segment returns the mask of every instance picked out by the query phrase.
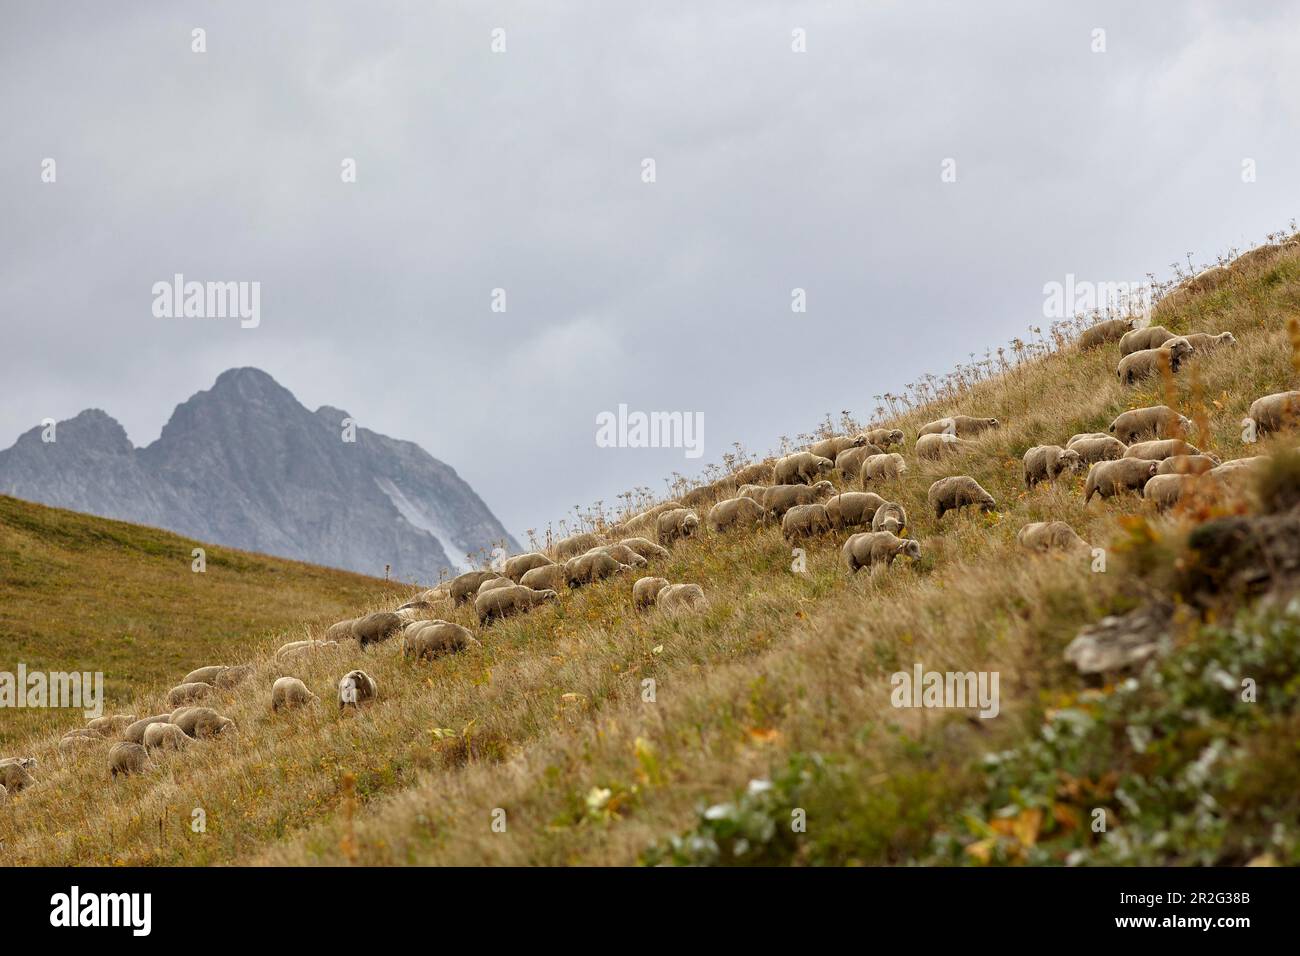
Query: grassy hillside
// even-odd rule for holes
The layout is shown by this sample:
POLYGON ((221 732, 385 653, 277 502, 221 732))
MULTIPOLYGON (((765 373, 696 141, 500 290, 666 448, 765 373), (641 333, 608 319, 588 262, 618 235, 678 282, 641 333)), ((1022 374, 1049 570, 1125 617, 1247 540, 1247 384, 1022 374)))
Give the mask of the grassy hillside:
MULTIPOLYGON (((1292 438, 1244 446, 1239 425, 1252 398, 1296 385, 1285 321, 1300 314, 1300 256, 1294 248, 1241 260, 1220 288, 1169 298, 1155 318, 1177 331, 1233 331, 1240 344, 1197 359, 1180 376, 1125 390, 1116 383, 1114 346, 1085 353, 1061 339, 995 376, 962 376, 948 397, 883 418, 906 432, 909 469, 894 492, 908 509, 924 558, 849 579, 838 563, 840 539, 812 544, 802 573, 776 528, 682 542, 653 573, 705 586, 708 610, 678 617, 632 610, 629 581, 620 577, 562 595, 559 601, 478 632, 482 646, 434 663, 404 662, 396 644, 340 647, 288 668, 271 659, 276 645, 303 635, 303 625, 249 638, 255 674, 214 704, 242 728, 235 739, 200 741, 140 776, 110 783, 102 751, 59 762, 54 730, 29 737, 19 749, 42 758, 41 781, 0 811, 0 858, 5 863, 237 863, 631 864, 641 862, 829 863, 1298 862, 1300 847, 1283 822, 1295 819, 1297 622, 1280 610, 1265 622, 1230 604, 1221 619, 1177 614, 1175 652, 1135 684, 1084 680, 1061 657, 1081 625, 1130 608, 1154 589, 1171 587, 1189 528, 1229 506, 1155 516, 1133 495, 1082 505, 1082 475, 1025 492, 1019 460, 1027 447, 1106 427, 1124 409, 1166 401, 1199 422, 1195 443, 1227 459, 1271 451, 1292 438), (928 670, 997 670, 1001 680, 1001 714, 995 719, 891 707, 889 674, 919 662, 928 670), (919 463, 910 450, 920 423, 956 410, 1003 421, 961 459, 919 463), (1105 574, 1092 571, 1088 559, 1029 555, 1014 544, 1020 526, 1044 518, 1063 519, 1109 556, 1105 574), (931 481, 956 472, 973 475, 999 499, 997 513, 932 517, 924 502, 931 481), (1249 710, 1207 690, 1211 664, 1263 674, 1271 695, 1249 710), (339 676, 360 666, 379 681, 381 700, 359 713, 340 713, 330 702, 339 676), (269 685, 285 672, 302 678, 325 702, 309 711, 272 715, 269 685), (1109 824, 1105 839, 1086 825, 1099 807, 1109 824), (790 832, 792 810, 806 812, 806 833, 790 832), (196 807, 206 814, 205 833, 189 827, 196 807)), ((169 671, 139 676, 133 714, 158 713, 160 697, 195 661, 176 661, 169 671)), ((348 616, 395 604, 377 599, 348 601, 348 616)), ((328 614, 302 615, 317 637, 328 614)), ((437 613, 471 626, 467 608, 437 613)))
MULTIPOLYGON (((142 687, 182 676, 198 662, 238 658, 250 653, 264 637, 335 618, 356 603, 407 593, 411 590, 352 573, 208 545, 163 531, 52 508, 0 495, 0 670, 14 672, 20 660, 32 671, 103 671, 108 707, 123 707, 142 687), (206 550, 206 572, 192 571, 192 549, 201 546, 206 550)), ((66 726, 70 716, 66 711, 0 709, 0 743, 6 746, 29 733, 66 726)))

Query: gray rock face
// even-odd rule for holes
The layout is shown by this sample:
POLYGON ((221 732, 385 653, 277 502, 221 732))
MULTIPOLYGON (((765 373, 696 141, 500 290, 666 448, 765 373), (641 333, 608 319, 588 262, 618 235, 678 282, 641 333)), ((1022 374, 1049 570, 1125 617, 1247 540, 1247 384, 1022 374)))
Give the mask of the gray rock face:
POLYGON ((441 569, 457 570, 478 560, 474 552, 500 545, 517 552, 518 546, 470 486, 451 468, 414 445, 356 427, 354 442, 343 441, 345 411, 325 406, 312 413, 263 371, 245 367, 224 372, 212 387, 178 406, 156 442, 140 450, 133 447, 119 423, 96 408, 56 425, 56 441, 43 443, 39 426, 23 434, 12 447, 0 453, 0 493, 60 507, 163 528, 208 542, 379 575, 391 564, 395 578, 423 581, 436 580, 441 569))

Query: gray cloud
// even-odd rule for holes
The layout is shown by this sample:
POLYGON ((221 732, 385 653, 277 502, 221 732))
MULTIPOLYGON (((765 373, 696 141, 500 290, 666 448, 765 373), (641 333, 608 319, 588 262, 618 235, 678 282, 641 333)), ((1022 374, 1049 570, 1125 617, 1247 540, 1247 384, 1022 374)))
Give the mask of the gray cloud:
POLYGON ((337 404, 377 431, 417 441, 466 477, 514 532, 544 525, 572 507, 701 467, 677 451, 596 448, 595 415, 618 406, 704 412, 707 461, 739 441, 759 451, 843 408, 868 413, 876 395, 1000 344, 1042 320, 1042 285, 1065 275, 1120 280, 1160 272, 1190 249, 1202 261, 1284 225, 1300 207, 1300 47, 1295 4, 1121 5, 732 2, 703 4, 285 3, 12 5, 0 31, 0 202, 7 223, 0 234, 1 446, 41 419, 99 405, 121 420, 137 445, 154 439, 173 406, 236 364, 263 367, 310 406, 337 404), (263 324, 153 318, 150 286, 173 275, 261 281, 263 324), (809 313, 790 313, 790 289, 808 289, 809 313), (58 184, 40 183, 40 160, 57 159, 58 184), (340 183, 342 158, 357 158, 359 182, 340 183), (208 53, 190 53, 192 27, 207 29, 208 53), (792 28, 808 30, 808 53, 790 53, 792 28), (505 27, 508 53, 489 52, 492 28, 505 27), (656 158, 658 182, 640 182, 641 158, 656 158), (944 157, 957 159, 958 183, 939 182, 944 157), (509 312, 488 310, 494 287, 507 289, 509 312), (1241 183, 1242 158, 1258 161, 1258 182, 1241 183), (1107 53, 1089 52, 1093 28, 1107 30, 1107 53))

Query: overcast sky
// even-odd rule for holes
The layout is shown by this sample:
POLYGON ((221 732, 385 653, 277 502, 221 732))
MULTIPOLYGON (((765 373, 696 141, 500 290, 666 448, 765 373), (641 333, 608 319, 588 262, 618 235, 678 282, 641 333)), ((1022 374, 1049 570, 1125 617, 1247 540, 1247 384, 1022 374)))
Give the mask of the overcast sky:
POLYGON ((869 415, 875 396, 1007 341, 1043 319, 1043 285, 1071 274, 1097 281, 1139 279, 1192 252, 1200 262, 1259 241, 1300 212, 1300 3, 786 2, 308 2, 94 3, 4 3, 0 14, 0 448, 40 421, 99 406, 121 421, 137 446, 153 442, 174 406, 239 364, 264 368, 308 406, 338 405, 378 432, 413 440, 460 471, 516 535, 587 503, 718 460, 735 440, 759 452, 845 408, 869 415), (704 414, 704 458, 667 450, 597 448, 595 416, 619 406, 704 414), (178 272, 188 279, 261 282, 261 323, 154 317, 152 285, 178 272), (807 313, 791 312, 793 288, 807 289, 807 313), (343 159, 356 159, 357 182, 341 181, 343 159), (506 289, 506 313, 491 312, 494 288, 506 289), (192 52, 192 29, 206 30, 206 53, 192 52), (56 160, 56 182, 41 182, 44 159, 56 160), (956 160, 957 182, 942 182, 944 159, 956 160), (1242 160, 1254 159, 1257 181, 1243 183, 1242 160), (806 30, 806 53, 793 52, 793 30, 806 30), (655 159, 655 182, 643 182, 643 159, 655 159), (505 53, 492 52, 495 28, 504 29, 505 53))

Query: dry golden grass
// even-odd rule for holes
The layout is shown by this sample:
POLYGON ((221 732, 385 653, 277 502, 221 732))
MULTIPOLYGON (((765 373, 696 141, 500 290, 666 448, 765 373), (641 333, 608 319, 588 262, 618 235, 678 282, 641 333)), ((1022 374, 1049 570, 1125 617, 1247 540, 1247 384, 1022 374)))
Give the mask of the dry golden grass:
MULTIPOLYGON (((1193 440, 1226 459, 1267 451, 1285 438, 1246 447, 1239 424, 1252 398, 1294 385, 1285 319, 1300 312, 1300 255, 1256 256, 1216 290, 1162 307, 1156 319, 1177 331, 1234 331, 1241 344, 1193 361, 1191 373, 1125 390, 1115 380, 1113 347, 1082 354, 1071 347, 974 386, 959 404, 916 409, 896 423, 909 435, 908 473, 896 488, 924 550, 922 561, 848 579, 838 564, 840 538, 810 545, 806 573, 791 572, 791 553, 775 528, 685 541, 654 573, 706 587, 708 610, 678 617, 632 611, 628 578, 602 582, 481 632, 482 647, 433 664, 404 662, 397 645, 329 650, 296 666, 276 666, 270 654, 301 628, 254 640, 255 676, 214 705, 239 723, 238 737, 199 742, 140 777, 110 783, 102 751, 59 762, 53 730, 30 737, 21 748, 43 759, 39 783, 0 811, 0 856, 6 864, 346 864, 630 864, 650 843, 690 825, 700 805, 726 799, 794 754, 816 751, 861 769, 860 798, 885 801, 809 822, 849 858, 875 864, 908 860, 969 787, 967 767, 980 753, 1013 743, 1038 724, 1049 701, 1083 686, 1060 655, 1081 624, 1114 610, 1124 578, 1120 563, 1094 574, 1086 559, 1027 555, 1013 541, 1023 523, 1049 518, 1065 520, 1094 545, 1110 546, 1125 533, 1119 520, 1145 510, 1135 496, 1082 505, 1082 474, 1026 492, 1019 459, 1027 447, 1106 427, 1124 409, 1164 401, 1195 412, 1209 432, 1193 440), (1003 713, 994 721, 964 721, 890 708, 888 675, 918 662, 931 670, 999 670, 1003 713), (954 411, 1001 418, 1005 427, 978 437, 971 453, 943 462, 918 463, 909 446, 919 423, 954 411), (970 473, 999 500, 995 515, 950 514, 939 523, 925 508, 926 489, 938 476, 970 473), (361 712, 339 714, 331 703, 336 679, 355 666, 378 679, 381 700, 361 712), (272 715, 268 687, 281 673, 299 676, 324 700, 313 710, 272 715), (206 813, 206 833, 191 832, 194 808, 206 813), (506 832, 492 829, 496 809, 505 810, 506 832), (655 681, 653 703, 642 699, 646 679, 655 681)), ((155 713, 162 693, 186 668, 142 683, 132 712, 155 713)), ((376 601, 352 605, 349 615, 393 604, 376 601)), ((470 625, 468 608, 439 614, 470 625)), ((1152 521, 1177 529, 1178 513, 1152 521)))

